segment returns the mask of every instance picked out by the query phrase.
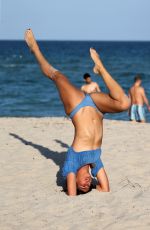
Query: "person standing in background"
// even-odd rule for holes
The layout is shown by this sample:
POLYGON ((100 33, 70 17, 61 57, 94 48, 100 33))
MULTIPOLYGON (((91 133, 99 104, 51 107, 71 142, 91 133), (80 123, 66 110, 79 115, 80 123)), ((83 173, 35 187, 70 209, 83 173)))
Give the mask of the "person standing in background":
POLYGON ((145 114, 144 109, 144 105, 145 103, 147 107, 150 112, 150 107, 149 102, 146 96, 144 88, 141 85, 142 82, 141 77, 140 75, 137 75, 134 80, 134 84, 133 85, 130 89, 129 92, 129 96, 131 100, 131 106, 129 112, 130 119, 131 121, 140 122, 146 122, 145 114))
POLYGON ((84 84, 81 88, 81 89, 84 93, 91 94, 89 93, 101 92, 101 91, 97 83, 92 81, 91 77, 89 73, 85 73, 83 76, 84 79, 86 84, 84 84))

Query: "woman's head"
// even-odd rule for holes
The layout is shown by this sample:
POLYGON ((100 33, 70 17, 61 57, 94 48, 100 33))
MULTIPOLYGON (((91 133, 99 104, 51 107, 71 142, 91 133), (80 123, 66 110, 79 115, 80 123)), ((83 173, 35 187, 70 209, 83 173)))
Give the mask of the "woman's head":
POLYGON ((87 192, 89 191, 91 186, 92 180, 91 176, 88 170, 89 166, 87 169, 87 167, 83 167, 79 169, 76 175, 76 179, 77 189, 83 192, 87 192))

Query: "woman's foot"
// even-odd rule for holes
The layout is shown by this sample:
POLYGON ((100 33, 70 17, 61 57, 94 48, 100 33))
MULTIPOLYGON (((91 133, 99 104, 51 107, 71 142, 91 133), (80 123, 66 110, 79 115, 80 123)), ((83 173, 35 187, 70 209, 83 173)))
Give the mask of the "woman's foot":
POLYGON ((94 73, 97 74, 101 74, 101 71, 104 67, 102 63, 98 54, 95 49, 91 48, 90 49, 90 54, 92 59, 95 64, 94 68, 93 69, 94 73))
POLYGON ((38 45, 34 37, 33 33, 31 29, 27 29, 25 33, 25 40, 27 44, 31 51, 32 52, 34 52, 37 48, 38 50, 38 45))

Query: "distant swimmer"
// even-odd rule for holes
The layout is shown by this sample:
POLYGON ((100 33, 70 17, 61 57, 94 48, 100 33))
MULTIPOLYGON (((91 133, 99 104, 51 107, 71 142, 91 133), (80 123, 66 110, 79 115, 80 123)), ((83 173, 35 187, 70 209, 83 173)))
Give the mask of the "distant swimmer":
POLYGON ((133 85, 130 89, 129 92, 129 96, 131 99, 131 106, 129 114, 130 115, 130 119, 131 121, 142 122, 146 122, 145 116, 144 105, 145 103, 147 107, 150 112, 150 107, 149 102, 146 96, 144 88, 141 85, 142 81, 140 75, 137 75, 134 80, 134 84, 133 85))
POLYGON ((86 84, 81 87, 81 89, 84 93, 88 93, 88 94, 96 92, 101 92, 101 91, 97 83, 92 81, 91 77, 89 73, 85 73, 83 76, 84 80, 85 80, 86 84))

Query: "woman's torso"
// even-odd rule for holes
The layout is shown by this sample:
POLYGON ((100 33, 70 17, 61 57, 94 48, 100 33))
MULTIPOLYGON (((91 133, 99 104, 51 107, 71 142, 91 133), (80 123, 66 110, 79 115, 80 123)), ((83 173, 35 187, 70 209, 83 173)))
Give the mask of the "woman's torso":
POLYGON ((75 128, 75 132, 74 139, 72 145, 73 149, 78 152, 86 150, 91 150, 96 149, 101 147, 103 131, 102 123, 103 121, 103 115, 95 108, 88 106, 86 106, 78 111, 73 118, 72 121, 75 128))

